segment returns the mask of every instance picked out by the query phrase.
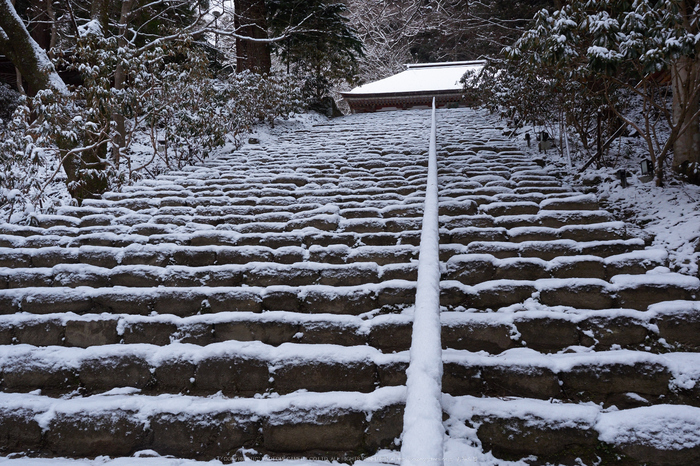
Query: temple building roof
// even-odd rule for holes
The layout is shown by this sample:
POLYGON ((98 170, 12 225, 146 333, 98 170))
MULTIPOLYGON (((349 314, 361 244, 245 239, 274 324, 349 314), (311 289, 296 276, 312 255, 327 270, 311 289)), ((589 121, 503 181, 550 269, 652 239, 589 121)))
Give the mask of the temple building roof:
POLYGON ((455 107, 463 105, 461 77, 468 71, 473 70, 477 71, 484 66, 485 61, 465 61, 457 62, 414 64, 406 65, 407 69, 400 73, 381 80, 365 84, 342 94, 354 113, 401 109, 430 106, 434 96, 438 106, 451 106, 455 107))

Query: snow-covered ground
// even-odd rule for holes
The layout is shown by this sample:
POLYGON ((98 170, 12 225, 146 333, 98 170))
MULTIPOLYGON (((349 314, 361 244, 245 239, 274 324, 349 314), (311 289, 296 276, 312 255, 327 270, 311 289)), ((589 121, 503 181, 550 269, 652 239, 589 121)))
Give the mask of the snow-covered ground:
POLYGON ((664 188, 656 187, 652 182, 642 183, 635 176, 630 187, 622 188, 619 181, 607 180, 598 187, 598 196, 608 209, 629 221, 642 227, 655 238, 652 245, 665 248, 668 252, 672 270, 685 274, 698 275, 698 263, 700 259, 700 187, 679 182, 671 183, 664 188))
MULTIPOLYGON (((573 163, 570 169, 566 157, 555 148, 548 150, 545 155, 548 162, 563 174, 566 181, 575 187, 590 190, 596 195, 602 206, 614 214, 618 219, 638 226, 653 237, 653 246, 666 249, 669 254, 670 268, 676 272, 697 276, 700 259, 700 187, 680 181, 667 165, 665 187, 656 187, 654 181, 641 181, 641 162, 647 158, 645 146, 639 138, 622 137, 612 145, 606 160, 609 166, 598 169, 593 166, 582 172, 578 171, 587 159, 582 156, 576 157, 575 150, 572 146, 573 163), (627 172, 627 187, 623 189, 618 173, 621 169, 627 172)), ((520 146, 535 156, 539 156, 533 136, 532 147, 528 150, 523 136, 528 130, 532 136, 534 132, 530 127, 520 130, 515 138, 520 146)))

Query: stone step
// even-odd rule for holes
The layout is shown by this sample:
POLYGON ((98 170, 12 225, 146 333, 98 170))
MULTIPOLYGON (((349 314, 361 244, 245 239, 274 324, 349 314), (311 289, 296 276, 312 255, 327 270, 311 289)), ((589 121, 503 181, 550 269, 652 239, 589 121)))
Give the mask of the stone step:
POLYGON ((441 219, 441 227, 449 229, 472 227, 499 227, 507 229, 531 229, 542 228, 557 229, 565 227, 574 228, 585 228, 586 226, 616 223, 611 215, 605 211, 565 211, 541 210, 538 214, 495 217, 484 214, 456 216, 441 219))
POLYGON ((256 186, 254 182, 247 184, 245 180, 231 180, 227 183, 218 181, 213 185, 205 181, 204 185, 192 186, 178 190, 168 190, 135 186, 131 189, 120 192, 105 193, 101 200, 127 206, 131 204, 128 200, 175 198, 188 199, 188 203, 195 201, 200 196, 223 195, 234 198, 261 199, 290 196, 297 198, 330 195, 345 196, 349 195, 387 193, 393 192, 403 194, 413 189, 424 189, 424 181, 425 171, 422 176, 414 173, 406 176, 379 176, 372 173, 358 176, 310 177, 299 177, 297 183, 274 183, 256 186), (319 189, 319 184, 328 186, 319 189), (304 187, 310 183, 314 184, 310 187, 304 187), (329 188, 328 184, 334 185, 329 188))
POLYGON ((582 225, 611 222, 615 221, 613 215, 606 211, 602 210, 579 211, 579 210, 570 211, 566 210, 549 210, 543 209, 536 214, 528 215, 500 216, 494 219, 495 225, 507 228, 540 226, 544 227, 557 228, 569 225, 582 225))
POLYGON ((34 232, 26 236, 14 235, 0 235, 0 247, 12 249, 61 248, 79 248, 83 246, 119 248, 129 250, 138 246, 149 245, 158 245, 164 248, 178 248, 178 246, 242 246, 265 247, 275 249, 286 247, 302 247, 338 245, 355 246, 386 246, 402 244, 418 245, 420 241, 420 230, 394 232, 326 232, 313 229, 293 232, 276 232, 244 233, 216 228, 202 231, 197 229, 187 233, 157 234, 144 235, 138 234, 114 234, 96 233, 68 235, 65 231, 55 232, 51 230, 34 232))
MULTIPOLYGON (((264 246, 225 246, 201 244, 209 242, 222 242, 229 238, 225 235, 194 238, 190 241, 199 245, 133 245, 123 248, 91 246, 35 248, 0 248, 0 268, 11 270, 34 268, 47 268, 83 264, 108 269, 131 266, 174 267, 220 267, 256 263, 287 264, 306 263, 349 264, 372 262, 380 266, 399 263, 409 263, 418 258, 418 247, 410 244, 395 245, 405 237, 390 236, 359 239, 353 235, 318 237, 318 242, 327 241, 330 245, 286 246, 275 248, 264 246), (383 240, 395 243, 389 245, 358 245, 352 248, 347 243, 355 245, 364 239, 374 243, 383 240)), ((230 237, 232 241, 246 242, 240 238, 230 237)))
MULTIPOLYGON (((341 182, 338 188, 322 191, 317 194, 309 190, 292 190, 286 189, 275 192, 226 190, 212 186, 208 187, 193 188, 192 194, 186 197, 169 195, 164 197, 155 196, 152 192, 131 193, 118 200, 109 200, 105 199, 93 200, 86 199, 83 206, 100 209, 124 209, 132 212, 149 213, 154 209, 172 206, 225 205, 258 206, 274 206, 285 209, 298 203, 303 204, 313 202, 319 203, 332 202, 340 205, 352 202, 361 202, 372 197, 399 200, 416 193, 424 192, 424 186, 417 180, 396 180, 382 184, 373 183, 373 187, 362 181, 341 182)), ((44 219, 49 220, 56 216, 38 216, 35 220, 39 223, 44 219)), ((75 218, 67 217, 65 221, 75 222, 75 218)))
POLYGON ((641 250, 645 247, 645 242, 639 238, 621 240, 587 241, 578 241, 570 239, 557 239, 549 241, 524 241, 520 242, 474 241, 460 248, 464 254, 475 255, 487 254, 502 259, 506 258, 523 257, 537 258, 548 261, 559 257, 582 256, 596 256, 604 258, 611 256, 625 254, 641 250))
POLYGON ((697 313, 699 303, 692 301, 670 301, 651 305, 644 311, 626 309, 580 310, 569 308, 537 306, 531 311, 525 305, 515 306, 504 313, 482 313, 442 312, 442 345, 446 348, 498 354, 509 349, 524 347, 544 353, 553 353, 575 349, 588 348, 598 351, 607 351, 613 349, 630 349, 662 354, 670 351, 697 352, 700 348, 700 317, 697 313))
POLYGON ((660 355, 628 350, 586 352, 565 354, 542 354, 529 348, 510 349, 497 356, 479 355, 464 351, 450 349, 443 351, 443 392, 453 395, 463 395, 501 397, 513 396, 526 398, 567 400, 573 402, 593 402, 607 407, 616 406, 620 409, 666 403, 700 406, 700 390, 694 388, 700 377, 695 369, 700 361, 700 353, 671 353, 660 355))
POLYGON ((527 241, 548 241, 563 240, 584 241, 588 242, 595 241, 625 240, 635 238, 630 234, 634 231, 627 225, 622 222, 616 222, 586 225, 569 225, 558 228, 538 227, 519 227, 508 229, 501 227, 473 226, 469 227, 447 228, 450 223, 457 223, 453 218, 444 222, 441 231, 440 243, 444 246, 453 243, 468 245, 473 242, 485 241, 519 243, 527 241))
POLYGON ((66 399, 57 399, 35 394, 0 393, 0 423, 3 427, 3 453, 25 453, 31 451, 33 455, 81 458, 103 455, 114 457, 127 457, 138 451, 151 450, 158 454, 209 461, 222 458, 243 459, 239 450, 252 450, 275 457, 317 457, 340 460, 394 446, 394 440, 401 435, 405 387, 384 387, 369 393, 342 392, 330 393, 300 393, 281 396, 273 399, 221 398, 216 399, 179 395, 152 396, 123 392, 66 399))
POLYGON ((2 376, 1 391, 29 393, 39 389, 43 395, 62 396, 73 393, 91 394, 129 387, 151 395, 175 393, 184 393, 196 396, 209 396, 220 392, 227 397, 239 396, 250 397, 267 393, 284 394, 302 390, 314 392, 349 391, 368 393, 381 386, 405 385, 405 370, 408 364, 408 353, 385 354, 368 346, 311 345, 288 343, 275 347, 259 342, 226 341, 202 346, 178 343, 161 346, 142 344, 105 345, 87 348, 19 345, 1 348, 0 372, 2 376))
POLYGON ((525 280, 495 280, 482 282, 475 285, 466 285, 454 280, 441 281, 441 304, 449 309, 495 310, 522 303, 530 299, 547 306, 564 306, 573 308, 598 310, 618 307, 637 310, 646 310, 648 306, 665 301, 682 300, 696 300, 700 294, 700 279, 679 274, 666 272, 640 275, 615 275, 610 282, 598 279, 543 279, 531 281, 525 280))
MULTIPOLYGON (((136 223, 128 216, 122 218, 127 224, 119 225, 120 219, 110 220, 109 224, 103 217, 98 221, 91 216, 72 223, 56 219, 64 217, 45 218, 35 226, 43 230, 57 229, 56 233, 68 236, 76 236, 94 233, 107 233, 145 235, 175 233, 178 227, 196 226, 225 227, 231 231, 242 233, 267 232, 288 232, 311 228, 326 231, 333 231, 347 229, 346 223, 351 226, 357 222, 356 218, 345 219, 336 214, 320 214, 309 217, 294 218, 293 214, 280 213, 255 216, 232 215, 222 216, 203 216, 159 215, 155 212, 150 212, 145 223, 136 223)), ((419 221, 422 217, 422 208, 403 205, 385 207, 375 222, 386 227, 386 231, 400 231, 407 228, 394 225, 403 225, 411 216, 419 221)))
POLYGON ((127 287, 103 288, 77 287, 27 288, 0 290, 0 316, 22 312, 41 315, 68 312, 80 315, 105 313, 138 315, 165 314, 186 317, 201 313, 287 311, 314 314, 336 314, 361 315, 375 311, 386 313, 402 309, 413 304, 415 296, 415 282, 400 280, 392 280, 356 286, 331 286, 317 285, 296 287, 292 286, 256 287, 212 287, 202 286, 178 288, 131 288, 127 287))
MULTIPOLYGON (((413 252, 404 250, 402 255, 376 255, 376 262, 359 262, 348 264, 330 264, 318 262, 300 262, 289 264, 258 262, 249 262, 244 265, 236 264, 192 267, 188 266, 116 265, 112 268, 107 268, 83 264, 64 264, 49 268, 0 268, 0 289, 9 289, 51 287, 62 287, 75 288, 82 287, 101 288, 120 287, 149 288, 162 286, 172 288, 203 286, 216 287, 237 287, 306 286, 318 285, 331 286, 355 286, 395 279, 408 280, 415 279, 417 275, 417 265, 396 263, 394 267, 379 267, 377 262, 388 264, 392 261, 408 262, 413 252)), ((366 256, 365 260, 375 256, 366 256)))
MULTIPOLYGON (((201 346, 230 341, 258 341, 271 346, 277 346, 288 343, 352 346, 369 346, 388 353, 408 350, 410 346, 412 321, 410 315, 398 314, 388 314, 365 318, 350 315, 306 314, 284 311, 272 311, 257 313, 240 311, 180 317, 169 314, 141 316, 130 314, 89 314, 79 315, 68 313, 40 315, 24 313, 0 316, 0 345, 64 346, 84 348, 122 343, 127 345, 144 344, 164 346, 174 342, 201 346)), ((468 325, 461 325, 464 331, 469 332, 468 325)))
POLYGON ((551 464, 607 464, 632 465, 646 464, 681 465, 699 464, 700 460, 700 408, 679 405, 659 405, 619 410, 607 410, 590 403, 585 405, 521 398, 499 399, 467 396, 453 397, 445 394, 443 401, 449 426, 469 425, 468 434, 457 434, 455 441, 469 445, 476 444, 503 462, 535 457, 539 462, 551 464))
POLYGON ((602 257, 594 255, 575 255, 557 254, 548 260, 538 257, 510 257, 499 259, 490 254, 454 254, 445 263, 445 270, 442 275, 443 280, 456 280, 469 285, 473 285, 492 280, 536 280, 546 278, 593 278, 610 280, 614 276, 622 274, 643 274, 667 265, 668 256, 665 250, 639 250, 633 252, 602 257))

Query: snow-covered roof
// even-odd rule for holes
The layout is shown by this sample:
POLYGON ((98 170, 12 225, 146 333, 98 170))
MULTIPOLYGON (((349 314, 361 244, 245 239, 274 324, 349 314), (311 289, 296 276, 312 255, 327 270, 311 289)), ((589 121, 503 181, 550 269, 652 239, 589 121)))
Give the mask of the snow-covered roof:
POLYGON ((465 61, 461 62, 431 63, 406 65, 406 70, 393 76, 360 86, 343 95, 357 95, 418 92, 456 91, 463 89, 459 80, 468 70, 478 70, 484 66, 485 61, 465 61))

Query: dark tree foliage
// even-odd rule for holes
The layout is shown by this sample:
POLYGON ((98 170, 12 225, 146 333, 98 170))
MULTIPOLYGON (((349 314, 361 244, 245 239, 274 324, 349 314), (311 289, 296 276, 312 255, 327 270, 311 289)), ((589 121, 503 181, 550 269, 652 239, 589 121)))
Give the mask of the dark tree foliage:
POLYGON ((6 84, 0 83, 0 125, 2 125, 11 118, 13 113, 18 106, 20 94, 12 89, 6 84))
POLYGON ((286 31, 292 30, 286 39, 274 44, 273 50, 286 65, 287 71, 303 79, 305 93, 313 100, 321 100, 335 83, 342 81, 354 83, 358 72, 358 59, 363 56, 363 46, 346 17, 347 7, 342 3, 330 3, 319 0, 268 0, 268 25, 273 36, 281 35, 286 31))

